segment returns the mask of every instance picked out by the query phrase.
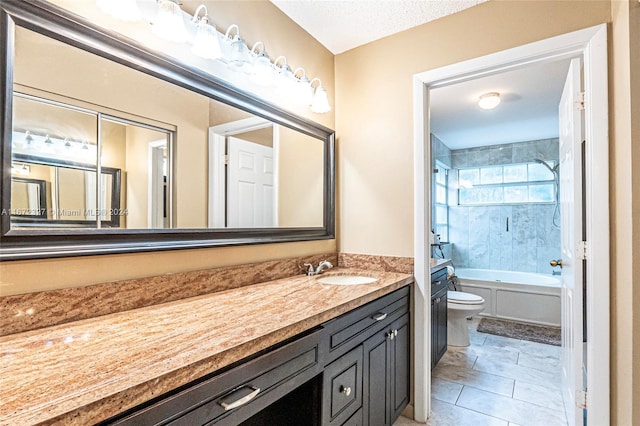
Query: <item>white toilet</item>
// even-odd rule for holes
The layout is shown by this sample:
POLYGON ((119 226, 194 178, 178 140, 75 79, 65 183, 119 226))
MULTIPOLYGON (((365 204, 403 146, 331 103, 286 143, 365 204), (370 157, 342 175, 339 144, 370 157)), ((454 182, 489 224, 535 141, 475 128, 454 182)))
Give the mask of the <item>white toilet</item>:
POLYGON ((470 343, 467 325, 467 318, 478 314, 485 309, 483 297, 468 293, 456 291, 447 291, 448 308, 447 335, 448 345, 462 347, 469 346, 470 343))

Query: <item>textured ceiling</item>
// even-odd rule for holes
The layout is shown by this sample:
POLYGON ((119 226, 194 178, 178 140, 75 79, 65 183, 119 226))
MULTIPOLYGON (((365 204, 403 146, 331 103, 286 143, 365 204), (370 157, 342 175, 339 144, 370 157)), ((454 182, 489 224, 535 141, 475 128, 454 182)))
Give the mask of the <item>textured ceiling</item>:
POLYGON ((334 54, 338 54, 356 47, 454 13, 476 5, 488 0, 425 0, 419 1, 397 0, 269 0, 334 54))

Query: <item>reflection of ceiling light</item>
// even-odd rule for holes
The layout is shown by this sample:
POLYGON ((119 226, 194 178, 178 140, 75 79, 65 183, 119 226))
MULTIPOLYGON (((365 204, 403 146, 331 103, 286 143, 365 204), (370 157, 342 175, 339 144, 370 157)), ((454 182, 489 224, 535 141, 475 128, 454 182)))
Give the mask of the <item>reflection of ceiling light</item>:
POLYGON ((481 95, 479 98, 478 104, 480 108, 485 110, 492 109, 498 106, 500 102, 500 94, 497 92, 492 92, 481 95))
POLYGON ((18 175, 26 176, 30 174, 30 167, 24 164, 21 165, 13 164, 11 168, 11 174, 18 175))

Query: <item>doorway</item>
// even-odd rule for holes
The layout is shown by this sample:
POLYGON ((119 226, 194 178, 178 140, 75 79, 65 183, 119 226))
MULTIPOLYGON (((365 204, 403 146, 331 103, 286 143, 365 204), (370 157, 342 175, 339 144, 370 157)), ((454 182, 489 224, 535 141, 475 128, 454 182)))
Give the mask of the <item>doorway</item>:
MULTIPOLYGON (((430 143, 431 125, 429 118, 431 90, 528 66, 566 59, 579 58, 583 59, 585 100, 584 121, 585 136, 584 153, 584 204, 586 216, 584 231, 586 245, 579 244, 580 259, 585 258, 584 269, 587 297, 584 301, 586 309, 586 355, 580 355, 588 373, 588 401, 598 401, 586 406, 585 418, 589 424, 609 424, 609 327, 608 162, 606 26, 601 25, 419 74, 414 77, 415 169, 414 195, 415 199, 414 226, 415 232, 415 271, 416 283, 415 312, 416 333, 414 386, 415 394, 414 418, 418 421, 426 421, 430 408, 430 338, 427 318, 430 318, 429 290, 430 268, 429 232, 433 228, 431 214, 431 147, 430 143)), ((575 400, 567 404, 570 424, 581 424, 581 415, 586 393, 567 388, 575 400)), ((580 369, 581 365, 574 360, 570 367, 574 370, 580 369)), ((582 236, 582 229, 572 229, 572 234, 582 236)), ((563 291, 562 300, 567 299, 567 292, 563 291)), ((573 350, 573 355, 583 351, 573 350)), ((565 339, 565 346, 572 344, 565 339)))
POLYGON ((278 227, 278 162, 280 129, 278 125, 259 117, 251 117, 214 126, 209 128, 208 159, 209 169, 208 228, 223 228, 278 227), (229 191, 232 185, 234 191, 229 191))

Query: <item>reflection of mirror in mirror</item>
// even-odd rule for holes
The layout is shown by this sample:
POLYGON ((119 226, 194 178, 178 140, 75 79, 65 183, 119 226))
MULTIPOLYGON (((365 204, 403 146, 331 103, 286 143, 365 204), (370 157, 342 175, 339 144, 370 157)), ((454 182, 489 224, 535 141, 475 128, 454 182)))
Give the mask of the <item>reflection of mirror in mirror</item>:
MULTIPOLYGON (((75 178, 65 180, 65 189, 75 188, 74 194, 83 194, 85 203, 70 204, 75 208, 94 207, 94 216, 78 215, 75 220, 99 220, 98 227, 116 227, 129 229, 188 228, 322 227, 324 223, 324 193, 325 141, 271 122, 244 111, 17 26, 14 72, 14 91, 23 95, 15 95, 13 148, 15 153, 29 154, 29 146, 38 146, 37 155, 91 165, 93 171, 70 173, 75 178), (96 168, 98 154, 95 150, 101 151, 99 166, 122 170, 119 211, 114 210, 104 185, 97 197, 96 168), (249 149, 235 150, 236 142, 244 138, 249 149), (261 157, 255 152, 258 145, 272 152, 261 157), (257 127, 242 127, 243 119, 260 123, 257 127), (84 153, 84 158, 70 158, 70 152, 84 153), (119 215, 117 226, 110 213, 119 215), (260 183, 268 175, 272 176, 267 184, 260 183), (44 144, 47 134, 53 144, 44 144), (217 137, 222 139, 221 148, 216 145, 217 137), (270 147, 265 147, 264 138, 270 140, 270 147), (31 106, 42 98, 48 100, 31 106)), ((58 220, 72 220, 68 216, 58 215, 58 220)), ((51 209, 60 208, 53 199, 51 209)))
POLYGON ((30 221, 21 216, 12 222, 17 226, 30 226, 130 228, 166 228, 170 226, 167 205, 167 157, 170 135, 168 131, 128 120, 112 117, 99 112, 37 97, 14 93, 13 160, 22 162, 17 172, 27 171, 30 176, 42 180, 50 189, 50 194, 45 193, 45 197, 50 197, 50 207, 43 216, 30 221), (96 160, 100 151, 100 183, 96 182, 97 171, 96 160), (101 132, 96 138, 98 128, 101 132), (121 191, 122 182, 125 190, 121 191))
MULTIPOLYGON (((47 192, 46 190, 47 182, 43 180, 16 177, 12 177, 12 215, 31 218, 46 219, 47 211, 47 192)), ((22 175, 23 171, 29 172, 30 166, 25 164, 16 164, 12 167, 17 167, 22 175)))

